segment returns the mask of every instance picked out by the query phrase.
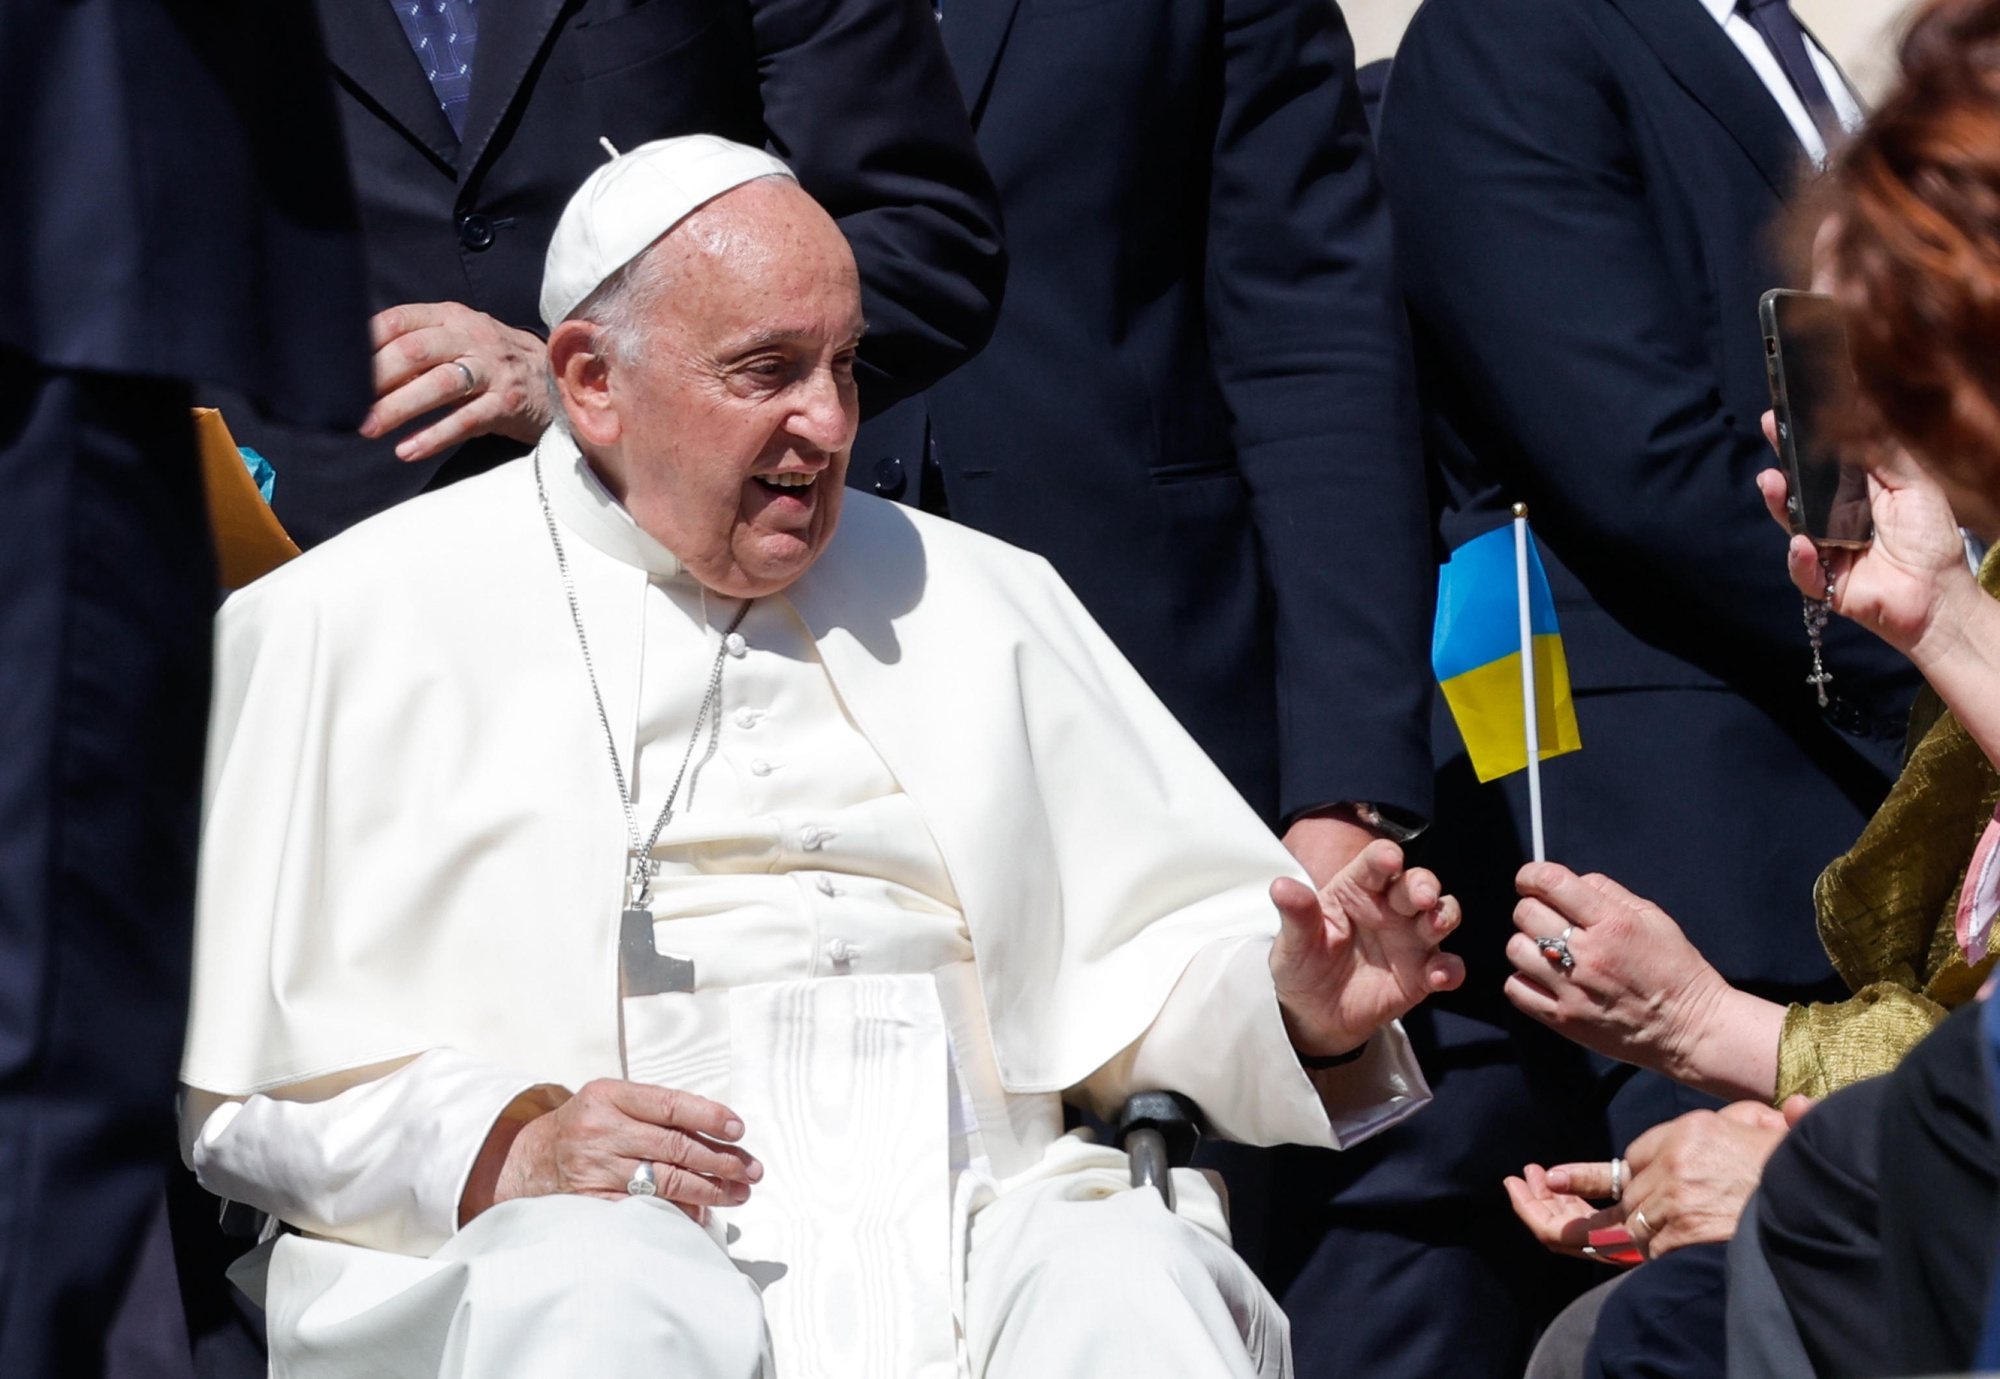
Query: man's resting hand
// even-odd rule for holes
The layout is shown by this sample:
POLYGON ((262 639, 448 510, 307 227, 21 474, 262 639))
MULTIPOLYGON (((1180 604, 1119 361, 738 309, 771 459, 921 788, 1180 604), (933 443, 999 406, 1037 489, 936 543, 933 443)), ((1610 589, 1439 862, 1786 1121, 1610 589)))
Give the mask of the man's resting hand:
POLYGON ((729 1108, 693 1094, 635 1082, 605 1079, 591 1082, 554 1109, 524 1122, 503 1120, 494 1128, 467 1185, 459 1216, 463 1224, 488 1207, 516 1198, 571 1193, 616 1200, 627 1195, 626 1186, 642 1162, 654 1163, 658 1194, 700 1218, 706 1207, 741 1204, 763 1172, 761 1164, 732 1142, 742 1138, 743 1124, 729 1108))
POLYGON ((1463 961, 1438 949, 1460 921, 1460 907, 1427 869, 1404 870, 1402 849, 1385 839, 1370 844, 1316 893, 1294 879, 1280 878, 1270 893, 1284 921, 1271 953, 1271 968, 1280 1006, 1295 1049, 1309 1057, 1336 1056, 1356 1049, 1378 1028, 1403 1015, 1430 994, 1458 987, 1464 976, 1463 961))
POLYGON ((403 304, 378 313, 370 322, 377 400, 359 430, 373 440, 423 415, 447 408, 438 420, 396 444, 397 458, 407 462, 422 461, 475 437, 497 433, 527 445, 534 443, 552 419, 545 346, 540 338, 457 302, 403 304))

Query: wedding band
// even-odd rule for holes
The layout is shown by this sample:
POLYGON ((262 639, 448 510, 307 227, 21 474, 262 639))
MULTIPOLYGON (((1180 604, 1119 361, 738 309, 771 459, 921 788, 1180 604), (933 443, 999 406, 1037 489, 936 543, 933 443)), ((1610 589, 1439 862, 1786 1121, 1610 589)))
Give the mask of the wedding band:
POLYGON ((1655 1232, 1646 1219, 1643 1209, 1635 1209, 1631 1215, 1630 1222, 1642 1232, 1643 1236, 1635 1234, 1635 1241, 1642 1245, 1652 1238, 1655 1232))
POLYGON ((630 1196, 649 1197, 657 1195, 658 1190, 654 1164, 649 1161, 640 1161, 632 1177, 626 1185, 626 1191, 630 1196))
POLYGON ((1610 1164, 1610 1196, 1613 1201, 1622 1201, 1628 1168, 1626 1161, 1623 1157, 1615 1157, 1610 1164))
POLYGON ((477 385, 475 377, 471 369, 463 360, 455 359, 450 362, 451 366, 459 370, 464 379, 464 391, 469 394, 476 389, 477 385))
POLYGON ((1569 947, 1569 940, 1575 926, 1566 926, 1561 935, 1551 938, 1545 937, 1536 940, 1536 946, 1543 957, 1557 964, 1563 972, 1568 972, 1574 968, 1575 962, 1569 947))

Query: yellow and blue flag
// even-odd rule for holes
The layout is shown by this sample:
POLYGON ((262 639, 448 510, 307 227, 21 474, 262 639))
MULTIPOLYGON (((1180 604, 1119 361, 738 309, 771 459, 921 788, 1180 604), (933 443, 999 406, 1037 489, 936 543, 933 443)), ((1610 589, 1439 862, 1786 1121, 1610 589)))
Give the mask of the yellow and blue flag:
MULTIPOLYGON (((1487 783, 1527 766, 1515 539, 1511 526, 1502 526, 1457 547, 1440 573, 1432 653, 1433 667, 1479 780, 1487 783)), ((1566 659, 1546 573, 1531 534, 1527 537, 1528 595, 1538 710, 1539 756, 1542 760, 1581 748, 1566 659)))

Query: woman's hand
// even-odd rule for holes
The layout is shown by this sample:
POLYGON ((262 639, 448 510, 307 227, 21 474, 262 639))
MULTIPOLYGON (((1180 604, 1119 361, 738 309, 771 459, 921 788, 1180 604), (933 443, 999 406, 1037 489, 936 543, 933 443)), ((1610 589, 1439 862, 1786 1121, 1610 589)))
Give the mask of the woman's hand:
POLYGON ((1664 911, 1601 875, 1579 877, 1558 863, 1530 863, 1516 877, 1522 899, 1513 913, 1518 933, 1508 940, 1506 954, 1517 971, 1506 980, 1505 994, 1517 1008, 1587 1048, 1722 1095, 1768 1097, 1774 1089, 1783 1008, 1732 989, 1664 911), (1572 966, 1566 969, 1543 952, 1539 944, 1566 932, 1572 966))
POLYGON ((1652 1128, 1629 1146, 1620 1174, 1622 1194, 1612 1201, 1614 1167, 1608 1162, 1565 1163, 1545 1170, 1528 1164, 1522 1177, 1506 1179, 1506 1188, 1517 1215, 1544 1246, 1562 1254, 1581 1255, 1591 1231, 1622 1225, 1641 1252, 1652 1258, 1689 1245, 1729 1240, 1772 1152, 1813 1103, 1795 1096, 1781 1112, 1759 1102, 1738 1102, 1718 1112, 1693 1112, 1652 1128), (1592 1209, 1592 1201, 1610 1201, 1603 1209, 1592 1209))
POLYGON ((1588 1232, 1618 1223, 1616 1210, 1601 1211, 1583 1196, 1569 1191, 1556 1191, 1549 1183, 1548 1172, 1538 1165, 1529 1164, 1520 1177, 1508 1177, 1502 1181, 1516 1215, 1543 1246, 1553 1252, 1579 1258, 1593 1257, 1586 1253, 1588 1232))
POLYGON ((763 1172, 761 1164, 734 1143, 743 1133, 742 1123, 727 1107, 693 1094, 635 1082, 606 1079, 591 1082, 559 1106, 514 1129, 503 1124, 495 1127, 495 1140, 511 1137, 491 1187, 475 1196, 469 1186, 460 1221, 469 1220, 486 1207, 517 1198, 568 1192, 618 1201, 628 1195, 626 1186, 642 1163, 653 1163, 658 1195, 700 1218, 707 1207, 742 1204, 763 1172))
MULTIPOLYGON (((1955 636, 1966 610, 1982 597, 1968 567, 1963 542, 1944 491, 1904 451, 1885 448, 1874 453, 1866 465, 1869 504, 1874 526, 1873 540, 1865 549, 1819 548, 1806 536, 1792 536, 1786 562, 1792 581, 1806 597, 1819 601, 1828 598, 1828 571, 1833 576, 1832 610, 1869 630, 1921 664, 1920 651, 1926 644, 1955 636)), ((1775 467, 1757 475, 1758 489, 1774 521, 1789 531, 1787 477, 1775 467)), ((1763 420, 1765 435, 1775 444, 1775 417, 1767 411, 1763 420)))

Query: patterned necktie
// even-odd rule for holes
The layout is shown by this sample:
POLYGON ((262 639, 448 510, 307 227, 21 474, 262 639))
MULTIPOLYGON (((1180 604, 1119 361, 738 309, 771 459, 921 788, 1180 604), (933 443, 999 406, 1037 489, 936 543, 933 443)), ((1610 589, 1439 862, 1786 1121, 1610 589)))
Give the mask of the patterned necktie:
POLYGON ((454 132, 462 138, 465 113, 470 94, 472 64, 477 37, 476 0, 390 0, 408 40, 454 132))
POLYGON ((1739 6, 1778 60, 1789 82, 1799 96, 1829 150, 1844 136, 1845 131, 1831 98, 1808 52, 1805 33, 1786 0, 1740 0, 1739 6))

